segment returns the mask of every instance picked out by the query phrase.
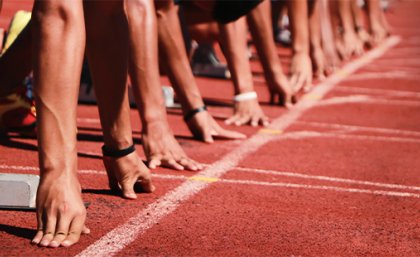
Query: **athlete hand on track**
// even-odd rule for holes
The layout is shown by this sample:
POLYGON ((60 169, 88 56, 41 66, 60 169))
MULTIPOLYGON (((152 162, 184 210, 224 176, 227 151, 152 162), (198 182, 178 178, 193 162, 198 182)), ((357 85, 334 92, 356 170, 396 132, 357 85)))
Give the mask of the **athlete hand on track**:
POLYGON ((81 188, 77 178, 76 174, 61 174, 57 177, 50 173, 41 178, 40 185, 37 192, 37 215, 38 231, 32 241, 33 244, 45 247, 57 247, 61 246, 68 247, 78 242, 82 233, 86 234, 91 231, 85 227, 86 211, 81 195, 81 188))
POLYGON ((298 93, 303 88, 308 91, 312 86, 312 70, 311 61, 307 53, 295 53, 292 58, 290 70, 290 83, 293 90, 294 94, 298 93))
POLYGON ((355 32, 345 32, 344 34, 343 32, 341 39, 336 40, 336 47, 343 61, 344 60, 349 60, 353 55, 358 56, 360 56, 364 51, 363 47, 363 43, 358 37, 355 32))
POLYGON ((278 96, 278 104, 287 108, 291 108, 293 104, 292 99, 293 96, 291 86, 288 79, 286 75, 285 75, 281 72, 282 73, 278 75, 278 80, 272 83, 268 83, 270 94, 270 104, 275 104, 276 102, 276 96, 278 96))
POLYGON ((156 122, 150 122, 147 128, 144 128, 142 134, 143 145, 146 156, 149 163, 149 168, 154 169, 159 166, 180 170, 184 170, 185 169, 193 171, 202 170, 203 166, 197 162, 189 158, 176 140, 172 132, 167 123, 167 122, 161 120, 156 122))
POLYGON ((260 124, 264 126, 268 126, 269 120, 267 116, 263 112, 259 104, 257 99, 253 99, 251 100, 241 101, 235 102, 235 108, 234 106, 235 111, 234 115, 226 120, 225 123, 228 125, 235 124, 233 125, 239 126, 250 123, 254 128, 260 124))
POLYGON ((104 156, 103 161, 108 175, 109 185, 112 191, 118 192, 122 192, 122 197, 129 199, 136 199, 137 197, 135 190, 137 185, 141 187, 141 191, 148 193, 154 192, 155 188, 152 183, 151 176, 150 172, 139 157, 135 151, 125 156, 117 158, 104 156))
POLYGON ((206 111, 195 114, 187 123, 188 127, 195 138, 202 140, 207 143, 213 143, 215 139, 245 139, 246 137, 245 135, 235 131, 227 130, 221 127, 207 111, 206 111))

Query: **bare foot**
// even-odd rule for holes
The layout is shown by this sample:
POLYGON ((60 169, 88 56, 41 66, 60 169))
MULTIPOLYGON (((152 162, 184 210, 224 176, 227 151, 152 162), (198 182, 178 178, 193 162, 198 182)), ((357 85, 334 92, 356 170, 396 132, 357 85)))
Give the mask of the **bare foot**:
POLYGON ((245 135, 234 131, 223 129, 214 119, 207 111, 197 113, 197 114, 188 121, 187 120, 187 124, 191 132, 195 138, 202 140, 205 142, 210 143, 214 142, 214 139, 245 139, 246 137, 245 135))
POLYGON ((37 193, 37 215, 38 231, 32 241, 32 243, 43 247, 57 247, 61 246, 68 247, 78 242, 80 238, 81 234, 91 232, 85 227, 86 211, 81 195, 81 188, 76 173, 61 173, 59 174, 49 171, 42 176, 37 193))
POLYGON ((296 53, 292 56, 292 60, 290 70, 290 84, 293 90, 293 94, 297 94, 302 89, 309 90, 312 86, 312 67, 310 57, 305 53, 296 53))
POLYGON ((226 120, 225 123, 228 125, 235 124, 233 125, 239 126, 247 124, 251 124, 254 128, 260 124, 264 126, 268 126, 269 120, 267 116, 263 112, 259 104, 257 99, 252 99, 254 100, 250 100, 235 102, 235 108, 234 106, 235 111, 234 115, 226 120))
POLYGON ((203 169, 202 165, 188 157, 177 141, 168 125, 166 121, 156 121, 156 122, 148 124, 146 128, 143 128, 142 137, 144 150, 149 163, 149 168, 153 169, 159 166, 161 166, 178 170, 183 170, 185 169, 195 171, 203 169))
POLYGON ((111 189, 116 192, 121 192, 123 197, 129 199, 136 199, 137 197, 135 190, 137 185, 140 186, 142 191, 149 193, 153 192, 155 188, 152 183, 150 171, 149 170, 138 156, 136 152, 134 152, 122 157, 113 157, 103 156, 103 162, 107 172, 108 176, 109 185, 111 189))

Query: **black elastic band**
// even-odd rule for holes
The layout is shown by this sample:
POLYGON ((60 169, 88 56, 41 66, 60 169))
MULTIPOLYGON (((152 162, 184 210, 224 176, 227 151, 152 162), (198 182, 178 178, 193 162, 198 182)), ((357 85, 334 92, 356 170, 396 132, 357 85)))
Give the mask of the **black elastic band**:
POLYGON ((191 110, 184 115, 184 121, 187 122, 198 113, 200 112, 207 111, 207 108, 204 104, 204 106, 191 110))
POLYGON ((109 149, 106 145, 104 145, 102 146, 102 150, 103 156, 111 157, 115 157, 116 158, 125 156, 134 152, 135 152, 135 148, 134 144, 124 149, 118 150, 109 149))

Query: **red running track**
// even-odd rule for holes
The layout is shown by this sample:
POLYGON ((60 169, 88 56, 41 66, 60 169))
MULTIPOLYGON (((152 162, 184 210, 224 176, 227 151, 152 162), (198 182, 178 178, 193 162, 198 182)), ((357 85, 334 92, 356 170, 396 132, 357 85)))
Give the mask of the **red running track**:
MULTIPOLYGON (((420 88, 417 84, 420 80, 420 35, 418 10, 420 2, 399 0, 387 15, 397 36, 360 58, 354 60, 325 82, 321 83, 291 111, 263 104, 264 110, 274 121, 270 129, 261 130, 247 127, 237 129, 249 135, 249 139, 242 141, 223 141, 210 145, 192 140, 178 111, 171 111, 169 117, 175 133, 188 154, 201 162, 214 165, 199 173, 170 171, 166 169, 158 169, 153 172, 157 190, 154 194, 141 194, 137 201, 127 201, 109 194, 100 156, 101 135, 96 107, 79 105, 79 167, 84 199, 92 203, 88 210, 87 224, 92 230, 91 234, 83 237, 80 243, 69 249, 46 249, 30 246, 30 239, 35 233, 35 216, 34 212, 0 211, 1 256, 56 256, 204 256, 418 256, 420 252, 420 158, 420 88)), ((37 173, 36 141, 11 135, 0 140, 0 172, 37 173)), ((210 112, 222 120, 231 113, 230 99, 232 95, 231 82, 199 78, 199 83, 204 96, 210 102, 210 112)), ((258 64, 253 63, 257 90, 264 104, 268 100, 258 64)), ((140 127, 136 111, 132 110, 133 122, 136 129, 135 139, 140 141, 140 127)), ((278 49, 286 64, 289 57, 288 50, 278 49)))

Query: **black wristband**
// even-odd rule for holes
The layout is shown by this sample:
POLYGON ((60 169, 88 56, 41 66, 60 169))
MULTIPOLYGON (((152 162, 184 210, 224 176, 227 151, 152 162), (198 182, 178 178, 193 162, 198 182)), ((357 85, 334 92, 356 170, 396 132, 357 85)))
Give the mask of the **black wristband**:
POLYGON ((198 113, 200 112, 207 111, 207 108, 204 104, 204 106, 191 110, 184 115, 184 121, 187 122, 198 113))
POLYGON ((102 146, 102 150, 103 156, 112 157, 116 158, 125 156, 132 153, 136 151, 134 144, 124 149, 118 150, 109 149, 106 145, 104 145, 102 146))

